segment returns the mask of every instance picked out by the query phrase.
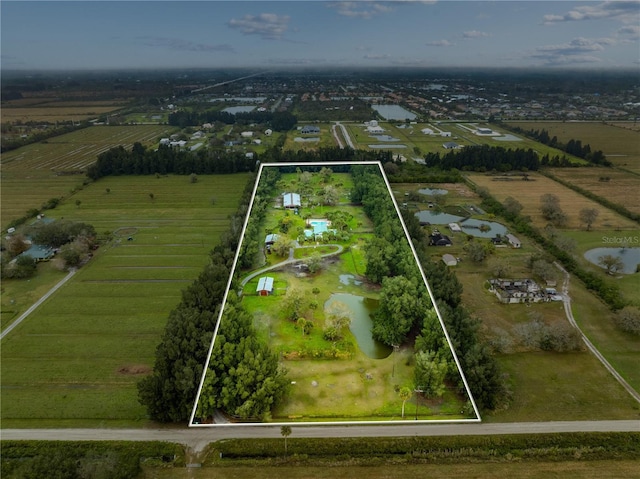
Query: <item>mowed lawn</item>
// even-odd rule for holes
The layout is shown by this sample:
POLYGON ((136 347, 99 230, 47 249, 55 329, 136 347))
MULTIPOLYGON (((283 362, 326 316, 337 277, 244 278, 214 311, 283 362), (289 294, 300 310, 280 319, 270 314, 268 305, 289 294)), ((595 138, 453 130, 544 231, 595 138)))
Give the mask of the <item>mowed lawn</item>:
POLYGON ((599 210, 599 214, 591 229, 614 229, 618 228, 624 230, 637 228, 637 223, 601 206, 601 205, 554 181, 537 173, 529 173, 530 181, 523 181, 517 178, 510 181, 498 181, 495 176, 478 173, 471 173, 467 175, 478 187, 486 187, 495 198, 502 202, 509 196, 518 200, 523 206, 522 214, 530 216, 535 227, 543 228, 548 222, 542 216, 540 209, 542 195, 549 193, 558 197, 560 208, 568 217, 567 229, 578 229, 585 226, 579 221, 579 211, 584 208, 593 208, 599 210))
POLYGON ((145 410, 137 401, 136 382, 153 368, 155 349, 159 342, 168 314, 179 302, 182 290, 196 278, 208 260, 209 252, 229 226, 228 216, 235 212, 249 175, 200 176, 197 183, 191 183, 187 176, 110 177, 93 183, 51 212, 48 216, 92 223, 99 233, 115 232, 113 240, 100 248, 94 258, 71 280, 6 337, 2 340, 2 365, 1 413, 4 427, 60 425, 134 425, 146 422, 145 410))

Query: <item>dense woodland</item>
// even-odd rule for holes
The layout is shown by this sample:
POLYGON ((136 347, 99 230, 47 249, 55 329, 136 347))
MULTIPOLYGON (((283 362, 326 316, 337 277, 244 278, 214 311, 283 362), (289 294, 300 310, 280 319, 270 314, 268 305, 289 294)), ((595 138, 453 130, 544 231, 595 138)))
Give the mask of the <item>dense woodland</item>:
POLYGON ((494 170, 506 172, 511 170, 530 171, 538 170, 540 166, 540 160, 537 153, 531 149, 508 149, 485 145, 467 146, 459 150, 451 150, 443 155, 436 152, 425 155, 425 161, 428 166, 435 167, 445 170, 457 169, 464 171, 489 171, 494 170))
POLYGON ((197 126, 207 123, 221 122, 229 125, 232 124, 247 125, 253 123, 268 124, 274 131, 287 131, 292 129, 298 121, 296 117, 290 113, 286 112, 277 112, 273 113, 268 111, 261 112, 255 111, 233 114, 220 110, 211 109, 204 111, 194 111, 182 110, 170 114, 168 120, 169 125, 176 126, 183 128, 189 126, 197 126))

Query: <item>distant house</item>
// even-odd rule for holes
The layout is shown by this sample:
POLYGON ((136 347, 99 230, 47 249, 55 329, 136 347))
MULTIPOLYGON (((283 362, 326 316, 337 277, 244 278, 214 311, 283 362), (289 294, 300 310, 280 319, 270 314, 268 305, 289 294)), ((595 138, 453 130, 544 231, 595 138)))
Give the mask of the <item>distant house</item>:
POLYGON ((460 226, 456 223, 449 223, 448 225, 449 229, 453 232, 461 232, 462 230, 460 226))
POLYGON ((425 128, 421 130, 422 133, 428 135, 433 135, 435 131, 429 128, 425 128))
POLYGON ((512 234, 507 234, 506 236, 510 244, 515 248, 519 248, 521 247, 521 243, 520 241, 517 237, 512 234))
POLYGON ((291 209, 300 208, 301 204, 300 195, 296 193, 282 193, 283 201, 283 207, 291 209))
POLYGON ((447 142, 443 144, 443 147, 446 149, 457 149, 461 146, 455 142, 447 142))
POLYGON ((377 125, 373 126, 371 125, 367 127, 367 132, 373 134, 380 134, 384 132, 385 130, 381 127, 377 125))
POLYGON ((441 131, 440 134, 441 137, 450 137, 452 136, 451 132, 443 131, 441 131))
POLYGON ((432 233, 429 238, 429 245, 434 246, 451 246, 452 242, 449 237, 440 233, 432 233))
POLYGON ((308 126, 304 126, 301 130, 301 133, 306 134, 319 134, 321 129, 317 126, 307 125, 308 126))
POLYGON ((264 131, 264 134, 267 136, 271 136, 273 132, 271 129, 268 129, 264 131))
POLYGON ((254 153, 252 152, 249 152, 245 153, 245 158, 249 159, 253 159, 254 157, 254 153))
POLYGON ((159 145, 169 145, 171 141, 169 138, 161 138, 159 143, 161 144, 159 145))
POLYGON ((457 264, 457 260, 453 255, 449 254, 444 254, 442 257, 442 261, 448 266, 456 266, 457 264))
POLYGON ((249 138, 253 137, 253 131, 243 131, 242 133, 241 131, 241 136, 244 138, 249 138))
POLYGON ((273 289, 274 277, 263 277, 259 279, 258 284, 256 291, 258 295, 263 296, 267 296, 273 294, 273 289))
POLYGON ((36 262, 47 261, 54 256, 55 252, 52 248, 41 245, 33 244, 30 248, 19 255, 20 256, 27 256, 32 258, 36 262))
POLYGON ((477 134, 482 135, 491 135, 494 133, 493 130, 492 130, 488 128, 477 128, 476 131, 477 134))
POLYGON ((503 279, 499 278, 489 280, 490 286, 490 291, 494 293, 501 302, 506 304, 538 302, 547 302, 551 301, 554 295, 542 290, 536 282, 530 279, 503 279))

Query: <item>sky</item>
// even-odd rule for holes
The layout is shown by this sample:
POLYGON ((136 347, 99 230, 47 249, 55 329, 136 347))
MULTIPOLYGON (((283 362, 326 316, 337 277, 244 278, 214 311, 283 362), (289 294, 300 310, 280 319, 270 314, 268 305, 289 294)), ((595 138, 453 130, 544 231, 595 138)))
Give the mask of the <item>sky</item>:
POLYGON ((308 0, 264 1, 157 1, 22 1, 1 0, 0 5, 0 68, 31 70, 174 68, 210 68, 247 67, 267 70, 283 67, 448 67, 632 69, 640 67, 640 1, 487 1, 481 0, 399 1, 312 1, 308 0))

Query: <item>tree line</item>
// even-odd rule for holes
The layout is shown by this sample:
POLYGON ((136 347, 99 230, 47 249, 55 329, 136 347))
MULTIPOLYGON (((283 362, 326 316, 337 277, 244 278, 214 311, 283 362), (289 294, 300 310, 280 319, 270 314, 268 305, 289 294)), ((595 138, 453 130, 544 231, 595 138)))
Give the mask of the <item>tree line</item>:
POLYGON ((183 128, 189 126, 197 126, 206 123, 220 122, 229 125, 233 124, 246 125, 253 123, 268 124, 274 131, 287 131, 292 129, 296 124, 298 120, 294 115, 288 112, 253 111, 249 112, 241 112, 234 114, 220 110, 195 111, 181 110, 170 114, 168 118, 169 125, 176 126, 183 128))
POLYGON ((177 149, 166 145, 160 145, 157 150, 148 149, 136 141, 130 151, 120 145, 98 155, 96 162, 87 169, 87 176, 93 180, 112 175, 124 175, 177 174, 181 175, 196 174, 224 174, 254 171, 256 166, 256 159, 247 157, 243 152, 227 152, 210 149, 204 149, 194 152, 177 149))
POLYGON ((556 136, 551 137, 548 131, 544 129, 539 130, 535 129, 526 130, 518 126, 509 126, 509 128, 515 132, 533 139, 550 147, 556 148, 574 156, 584 159, 592 164, 610 167, 613 164, 609 161, 601 150, 592 151, 591 147, 588 143, 583 145, 581 140, 570 139, 567 143, 560 142, 556 136))
POLYGON ((509 149, 486 145, 465 146, 458 151, 452 150, 442 155, 437 152, 426 153, 425 159, 426 165, 430 167, 435 167, 445 170, 478 171, 482 172, 494 170, 506 172, 511 170, 532 171, 538 170, 540 166, 540 160, 538 155, 533 149, 509 149))

